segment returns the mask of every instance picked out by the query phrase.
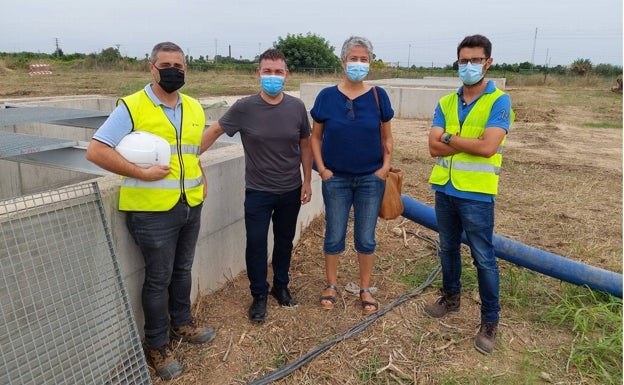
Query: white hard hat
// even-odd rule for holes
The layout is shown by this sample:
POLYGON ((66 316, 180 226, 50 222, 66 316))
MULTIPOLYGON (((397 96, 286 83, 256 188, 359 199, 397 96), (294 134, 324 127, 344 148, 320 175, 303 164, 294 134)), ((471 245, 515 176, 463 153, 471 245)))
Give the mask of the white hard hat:
POLYGON ((171 150, 169 143, 161 137, 151 133, 143 131, 133 131, 121 139, 115 150, 118 152, 128 161, 135 164, 140 167, 144 168, 148 168, 154 165, 169 165, 170 162, 171 150))

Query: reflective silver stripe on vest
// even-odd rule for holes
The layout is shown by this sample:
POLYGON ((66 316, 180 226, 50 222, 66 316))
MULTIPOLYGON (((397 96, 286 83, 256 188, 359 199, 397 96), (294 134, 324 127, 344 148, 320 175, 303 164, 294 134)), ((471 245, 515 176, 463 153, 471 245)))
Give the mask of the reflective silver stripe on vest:
POLYGON ((449 160, 445 158, 439 157, 437 158, 436 159, 436 163, 437 165, 448 169, 450 166, 450 160, 449 160))
MULTIPOLYGON (((173 189, 178 190, 180 189, 180 185, 178 180, 168 179, 164 179, 150 182, 132 178, 123 178, 120 186, 127 187, 147 188, 160 189, 173 189)), ((185 189, 195 188, 199 186, 203 183, 203 179, 201 176, 195 179, 186 179, 184 182, 185 189)))
MULTIPOLYGON (((199 155, 200 150, 200 146, 192 145, 181 145, 182 153, 183 154, 199 155)), ((172 145, 171 148, 171 154, 174 155, 178 154, 177 147, 178 146, 172 145)))
POLYGON ((453 169, 463 171, 483 172, 492 173, 499 175, 500 173, 500 167, 497 167, 491 164, 485 163, 478 163, 462 162, 454 161, 453 164, 453 169))
POLYGON ((497 154, 502 154, 504 149, 504 146, 499 146, 497 150, 497 154))

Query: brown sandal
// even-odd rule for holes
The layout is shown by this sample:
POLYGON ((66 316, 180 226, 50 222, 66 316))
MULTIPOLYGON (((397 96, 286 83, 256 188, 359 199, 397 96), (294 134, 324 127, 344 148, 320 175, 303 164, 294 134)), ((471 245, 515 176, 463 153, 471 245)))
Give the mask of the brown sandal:
POLYGON ((360 292, 361 305, 363 313, 368 315, 377 312, 379 308, 379 303, 375 301, 370 301, 362 300, 361 298, 363 293, 367 293, 371 294, 370 289, 361 289, 360 292), (373 309, 367 311, 367 307, 373 307, 373 309))
MULTIPOLYGON (((336 296, 332 295, 326 295, 320 297, 320 304, 321 308, 326 310, 330 310, 334 308, 337 301, 336 296), (325 301, 326 303, 322 302, 325 301)), ((334 285, 327 285, 325 289, 325 290, 330 289, 334 290, 337 294, 337 287, 334 285)))

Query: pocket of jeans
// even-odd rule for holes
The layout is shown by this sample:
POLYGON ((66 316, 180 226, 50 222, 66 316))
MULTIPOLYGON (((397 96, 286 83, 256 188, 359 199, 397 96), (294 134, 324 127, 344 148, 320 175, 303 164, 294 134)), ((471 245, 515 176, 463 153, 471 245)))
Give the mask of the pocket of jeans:
POLYGON ((380 177, 375 173, 372 174, 379 180, 383 181, 385 184, 386 179, 380 177))

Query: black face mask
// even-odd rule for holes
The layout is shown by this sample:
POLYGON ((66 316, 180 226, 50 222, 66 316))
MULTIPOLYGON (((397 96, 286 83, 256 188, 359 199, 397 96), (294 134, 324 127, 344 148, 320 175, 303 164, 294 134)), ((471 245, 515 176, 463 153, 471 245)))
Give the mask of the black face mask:
POLYGON ((158 83, 163 90, 168 93, 172 93, 176 91, 182 87, 185 83, 185 75, 184 71, 174 67, 164 68, 166 69, 160 69, 156 67, 159 72, 160 76, 160 80, 158 83))

